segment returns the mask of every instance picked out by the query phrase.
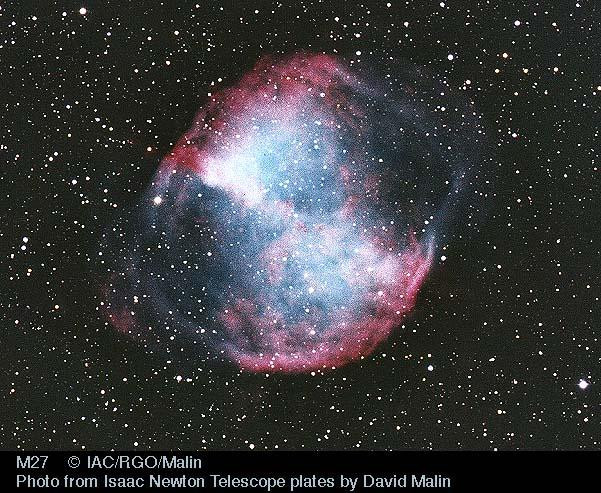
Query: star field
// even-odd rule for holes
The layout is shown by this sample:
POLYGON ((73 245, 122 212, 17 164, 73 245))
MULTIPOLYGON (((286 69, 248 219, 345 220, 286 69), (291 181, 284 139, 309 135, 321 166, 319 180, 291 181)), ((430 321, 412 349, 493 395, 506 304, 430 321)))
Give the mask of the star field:
MULTIPOLYGON (((0 69, 2 226, 0 230, 2 342, 0 445, 5 449, 128 449, 598 449, 600 423, 599 258, 599 114, 600 98, 598 7, 592 2, 337 2, 106 2, 4 2, 0 7, 0 69), (368 67, 419 66, 449 90, 437 95, 436 112, 448 112, 464 122, 455 92, 472 103, 486 131, 486 148, 477 152, 482 170, 468 185, 477 209, 460 216, 440 244, 411 314, 372 353, 333 371, 317 369, 292 375, 205 363, 185 347, 156 348, 119 332, 107 318, 105 287, 115 254, 127 265, 133 253, 103 248, 132 233, 122 217, 144 198, 149 209, 167 207, 170 201, 160 191, 146 196, 158 169, 210 98, 235 85, 264 56, 284 57, 297 52, 319 53, 345 60, 349 70, 365 71, 368 67)), ((174 300, 189 294, 185 286, 173 284, 174 300)), ((219 259, 211 249, 204 263, 208 272, 219 259)), ((126 244, 134 250, 143 245, 135 240, 126 244)))

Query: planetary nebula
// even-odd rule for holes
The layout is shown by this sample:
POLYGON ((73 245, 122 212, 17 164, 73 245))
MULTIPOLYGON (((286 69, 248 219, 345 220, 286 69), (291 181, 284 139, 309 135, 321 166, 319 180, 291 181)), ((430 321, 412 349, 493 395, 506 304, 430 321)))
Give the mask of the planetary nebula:
POLYGON ((249 372, 305 372, 335 368, 371 353, 413 310, 418 292, 432 268, 436 250, 447 241, 445 224, 461 209, 473 168, 473 150, 479 134, 478 118, 469 104, 451 94, 444 81, 436 81, 415 69, 375 70, 322 54, 297 54, 283 58, 264 58, 234 85, 211 95, 180 142, 164 158, 151 185, 138 206, 124 214, 106 234, 104 261, 109 270, 102 306, 112 325, 148 347, 195 361, 228 361, 249 372))

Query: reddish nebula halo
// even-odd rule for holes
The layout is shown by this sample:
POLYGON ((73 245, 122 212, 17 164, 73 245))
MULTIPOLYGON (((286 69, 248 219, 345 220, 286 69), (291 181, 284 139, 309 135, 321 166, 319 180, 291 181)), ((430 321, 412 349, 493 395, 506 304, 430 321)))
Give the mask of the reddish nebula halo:
POLYGON ((191 352, 197 357, 230 360, 244 370, 262 372, 305 372, 335 368, 371 353, 413 310, 418 292, 430 270, 442 222, 462 189, 466 159, 450 152, 462 137, 425 102, 417 85, 368 74, 330 55, 297 54, 280 59, 264 58, 233 87, 215 93, 197 115, 189 131, 163 161, 147 196, 135 214, 135 230, 122 245, 129 263, 121 261, 108 290, 107 311, 115 326, 154 347, 191 352), (143 328, 152 320, 151 330, 143 328))

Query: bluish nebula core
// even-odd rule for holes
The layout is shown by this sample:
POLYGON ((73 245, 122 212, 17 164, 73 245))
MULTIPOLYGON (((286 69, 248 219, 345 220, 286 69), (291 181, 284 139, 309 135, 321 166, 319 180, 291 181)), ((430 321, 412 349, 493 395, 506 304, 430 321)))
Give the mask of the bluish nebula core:
POLYGON ((378 76, 330 55, 297 54, 282 58, 265 57, 236 84, 211 95, 189 129, 163 161, 143 200, 107 236, 107 248, 114 253, 104 291, 104 308, 113 326, 148 346, 174 354, 194 352, 195 358, 227 360, 248 371, 303 372, 335 368, 370 354, 413 310, 418 292, 433 266, 435 254, 446 242, 447 223, 463 209, 461 204, 474 176, 475 148, 482 128, 470 103, 448 94, 451 88, 416 71, 378 76))

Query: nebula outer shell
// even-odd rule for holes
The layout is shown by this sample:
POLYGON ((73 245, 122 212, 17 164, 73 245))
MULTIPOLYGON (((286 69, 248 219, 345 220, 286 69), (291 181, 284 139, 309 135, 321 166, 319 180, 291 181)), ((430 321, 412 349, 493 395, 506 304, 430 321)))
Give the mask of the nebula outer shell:
POLYGON ((153 183, 139 207, 120 223, 116 266, 105 289, 107 315, 115 327, 153 348, 159 347, 170 353, 193 352, 195 358, 226 359, 246 370, 300 372, 334 368, 371 353, 413 310, 417 294, 430 270, 441 228, 464 184, 467 166, 460 148, 466 149, 464 130, 455 130, 436 114, 445 112, 420 100, 418 86, 387 80, 371 80, 334 56, 299 54, 282 59, 264 58, 235 85, 211 96, 185 135, 162 162, 153 183))

